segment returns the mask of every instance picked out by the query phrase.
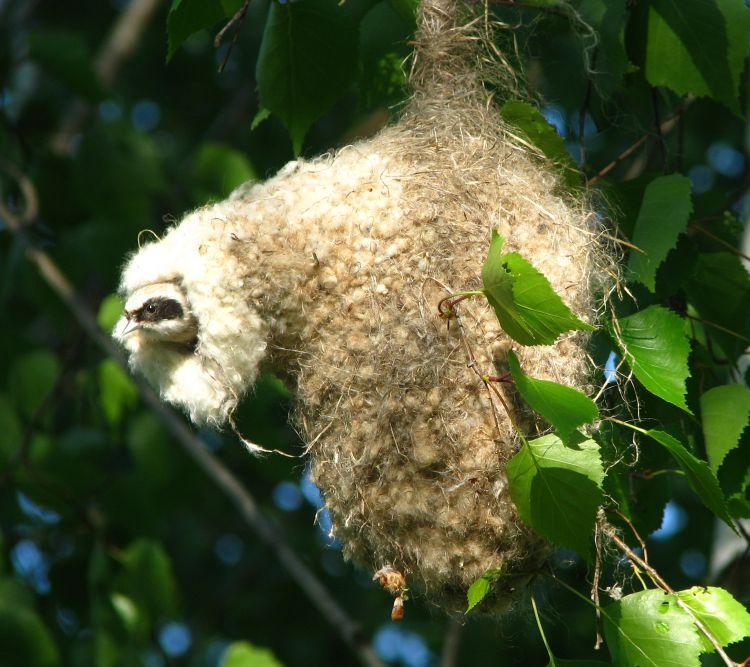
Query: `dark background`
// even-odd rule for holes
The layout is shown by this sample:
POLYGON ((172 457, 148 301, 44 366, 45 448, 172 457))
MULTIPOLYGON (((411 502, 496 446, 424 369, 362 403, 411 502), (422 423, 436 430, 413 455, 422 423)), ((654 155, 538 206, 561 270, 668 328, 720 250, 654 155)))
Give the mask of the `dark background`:
MULTIPOLYGON (((144 406, 129 379, 96 348, 30 264, 0 219, 0 664, 30 667, 53 665, 218 665, 227 646, 238 639, 269 648, 284 665, 357 665, 357 659, 229 503, 144 406)), ((0 1, 0 155, 26 172, 39 192, 40 216, 29 231, 34 241, 52 255, 107 330, 119 314, 115 293, 121 263, 143 229, 159 231, 191 208, 223 197, 246 178, 266 178, 294 156, 284 125, 274 115, 250 129, 259 107, 254 67, 269 1, 254 0, 224 72, 216 73, 231 38, 215 51, 212 30, 195 33, 166 64, 168 2, 161 3, 112 84, 100 84, 93 70, 94 56, 128 0, 0 1), (58 151, 55 147, 67 118, 82 103, 88 111, 58 151)), ((678 95, 650 87, 637 67, 638 35, 626 34, 631 62, 621 82, 610 86, 607 68, 590 77, 585 66, 590 42, 574 21, 561 14, 532 7, 522 10, 497 8, 507 22, 530 88, 580 164, 583 137, 589 177, 680 106, 678 95)), ((368 635, 384 661, 414 667, 439 664, 445 638, 455 632, 451 622, 418 600, 408 602, 403 622, 390 623, 390 597, 343 559, 337 545, 328 539, 321 497, 306 477, 304 460, 250 458, 233 436, 204 430, 197 435, 248 487, 291 544, 368 635)), ((679 169, 691 177, 697 212, 742 211, 747 175, 743 118, 713 100, 695 101, 678 131, 648 144, 609 175, 608 197, 619 202, 624 227, 649 173, 679 169)), ((393 116, 407 95, 400 61, 408 55, 413 26, 386 2, 349 2, 341 9, 357 17, 359 32, 358 74, 330 111, 312 125, 302 155, 312 155, 373 132, 393 116)), ((749 593, 738 566, 721 574, 717 551, 730 537, 716 538, 717 523, 677 475, 663 475, 652 482, 653 501, 644 502, 651 530, 661 525, 664 504, 671 495, 661 530, 648 539, 651 561, 675 588, 720 581, 741 600, 749 593)), ((460 632, 459 665, 545 665, 547 657, 526 598, 501 620, 468 617, 460 632)), ((564 591, 540 582, 536 588, 548 639, 560 658, 595 657, 593 609, 564 591)), ((241 412, 242 431, 263 446, 299 453, 302 445, 285 421, 293 398, 275 378, 264 378, 241 412)), ((576 554, 560 551, 552 558, 558 573, 587 596, 591 575, 576 554)), ((609 578, 632 590, 632 569, 614 560, 609 578)), ((11 179, 0 178, 8 207, 19 201, 11 179)))

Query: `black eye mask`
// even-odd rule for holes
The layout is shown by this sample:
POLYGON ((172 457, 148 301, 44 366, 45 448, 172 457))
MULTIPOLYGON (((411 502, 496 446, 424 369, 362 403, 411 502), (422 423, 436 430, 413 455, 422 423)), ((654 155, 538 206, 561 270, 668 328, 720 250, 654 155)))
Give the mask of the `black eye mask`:
POLYGON ((183 309, 179 302, 173 299, 159 297, 147 300, 143 306, 133 313, 134 319, 139 322, 154 322, 172 319, 179 319, 183 317, 184 313, 183 309))

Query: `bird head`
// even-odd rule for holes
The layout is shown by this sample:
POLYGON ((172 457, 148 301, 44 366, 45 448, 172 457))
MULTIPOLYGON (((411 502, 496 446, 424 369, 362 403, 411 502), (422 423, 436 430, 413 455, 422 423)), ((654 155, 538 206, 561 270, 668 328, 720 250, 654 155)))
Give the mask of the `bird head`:
POLYGON ((198 323, 191 310, 186 294, 177 282, 159 282, 140 287, 127 296, 123 315, 115 327, 114 336, 123 344, 132 337, 136 337, 141 345, 158 344, 195 345, 198 333, 198 323))

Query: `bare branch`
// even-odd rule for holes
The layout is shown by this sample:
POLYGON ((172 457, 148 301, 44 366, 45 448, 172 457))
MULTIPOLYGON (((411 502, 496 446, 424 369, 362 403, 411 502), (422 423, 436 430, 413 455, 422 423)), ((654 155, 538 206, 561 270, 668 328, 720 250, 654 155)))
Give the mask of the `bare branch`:
MULTIPOLYGON (((152 389, 141 378, 134 378, 142 399, 162 421, 175 439, 232 502, 244 520, 273 552, 280 563, 345 642, 358 656, 362 664, 368 667, 386 667, 376 655, 360 627, 335 600, 323 584, 288 544, 275 525, 266 518, 252 495, 239 481, 201 442, 174 411, 163 403, 152 389)), ((0 213, 8 227, 25 248, 27 258, 37 269, 40 275, 71 311, 89 337, 124 369, 127 370, 127 362, 119 348, 100 328, 95 317, 81 301, 71 283, 47 254, 35 246, 23 227, 33 220, 28 213, 37 197, 32 182, 22 173, 20 179, 27 185, 21 192, 33 191, 33 198, 25 202, 25 207, 20 214, 13 213, 4 207, 0 213)), ((19 180, 18 170, 0 161, 0 168, 19 180)))
POLYGON ((627 148, 617 157, 587 181, 586 185, 590 186, 594 184, 633 153, 640 147, 650 138, 654 136, 660 137, 668 133, 676 126, 687 110, 691 106, 695 99, 694 95, 688 95, 679 110, 670 118, 666 120, 656 129, 657 133, 651 132, 647 133, 627 148))

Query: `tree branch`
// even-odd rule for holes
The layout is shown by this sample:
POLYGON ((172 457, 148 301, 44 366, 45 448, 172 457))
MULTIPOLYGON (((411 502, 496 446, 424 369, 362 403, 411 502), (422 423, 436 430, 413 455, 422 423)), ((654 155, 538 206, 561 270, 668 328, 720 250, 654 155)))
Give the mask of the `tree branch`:
MULTIPOLYGON (((586 185, 590 186, 596 183, 604 176, 637 150, 641 146, 651 137, 655 134, 650 131, 628 147, 617 157, 587 181, 586 185)), ((662 137, 673 129, 684 115, 684 114, 696 99, 694 95, 688 95, 680 108, 673 116, 663 122, 656 129, 656 136, 662 137)))
POLYGON ((716 638, 692 610, 667 583, 655 569, 642 558, 637 555, 618 535, 615 528, 606 522, 601 522, 601 529, 620 549, 632 563, 637 565, 646 572, 655 584, 664 591, 674 596, 676 604, 692 618, 694 624, 706 637, 714 647, 724 663, 728 667, 738 667, 736 663, 727 655, 722 646, 716 638))
MULTIPOLYGON (((362 664, 368 667, 386 667, 376 655, 360 627, 335 600, 323 584, 288 544, 275 525, 266 518, 252 495, 239 481, 201 442, 174 411, 163 403, 152 389, 140 378, 136 377, 135 382, 142 399, 161 420, 175 439, 231 501, 245 521, 274 553, 280 563, 345 642, 358 656, 362 664)), ((41 276, 71 311, 89 337, 109 356, 127 371, 128 365, 124 355, 111 339, 100 328, 94 316, 79 298, 74 288, 51 258, 33 244, 24 227, 34 221, 31 208, 36 200, 36 191, 29 178, 10 164, 0 161, 0 167, 16 180, 22 193, 32 193, 31 197, 25 201, 25 209, 19 213, 12 212, 4 205, 0 194, 0 213, 8 227, 24 247, 27 258, 36 268, 41 276)))

